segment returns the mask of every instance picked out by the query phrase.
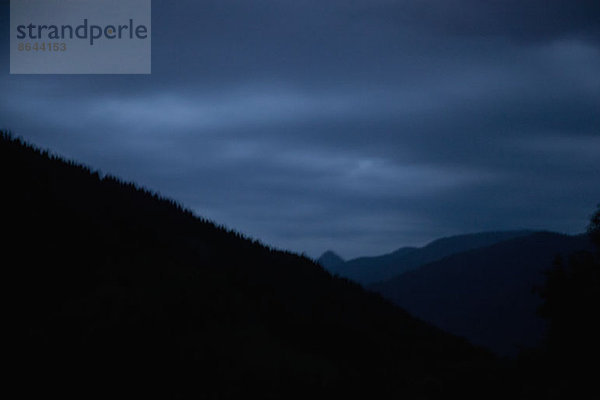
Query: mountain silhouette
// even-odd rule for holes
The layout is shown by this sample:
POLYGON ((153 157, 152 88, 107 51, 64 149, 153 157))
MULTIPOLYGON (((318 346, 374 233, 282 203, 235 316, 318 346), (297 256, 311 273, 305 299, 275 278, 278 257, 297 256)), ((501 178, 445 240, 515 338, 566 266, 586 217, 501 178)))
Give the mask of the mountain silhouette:
POLYGON ((335 267, 340 264, 344 263, 344 259, 334 252, 329 250, 325 252, 318 258, 317 263, 322 266, 326 269, 330 269, 335 267))
POLYGON ((390 280, 374 284, 369 287, 415 315, 447 331, 469 339, 472 343, 492 349, 499 354, 513 356, 522 348, 528 348, 540 345, 545 331, 545 324, 536 312, 542 300, 534 290, 545 282, 545 271, 550 270, 557 255, 566 256, 574 252, 593 248, 587 235, 570 236, 547 232, 541 232, 516 238, 485 247, 453 255, 400 275, 390 280))
POLYGON ((3 132, 0 139, 0 172, 3 191, 0 219, 5 236, 1 248, 10 315, 4 321, 15 339, 8 342, 11 382, 25 399, 56 394, 63 398, 123 398, 140 397, 233 399, 258 396, 265 399, 296 398, 444 398, 460 394, 461 398, 506 398, 505 368, 489 353, 415 318, 386 300, 346 279, 334 277, 308 258, 269 247, 198 217, 177 203, 142 188, 39 150, 3 132))
POLYGON ((525 230, 516 231, 486 232, 453 236, 436 240, 421 248, 409 247, 403 247, 389 254, 375 257, 362 257, 339 264, 331 265, 323 265, 331 272, 366 285, 390 279, 402 273, 415 269, 424 264, 438 260, 450 255, 500 242, 509 239, 527 235, 532 232, 525 230))

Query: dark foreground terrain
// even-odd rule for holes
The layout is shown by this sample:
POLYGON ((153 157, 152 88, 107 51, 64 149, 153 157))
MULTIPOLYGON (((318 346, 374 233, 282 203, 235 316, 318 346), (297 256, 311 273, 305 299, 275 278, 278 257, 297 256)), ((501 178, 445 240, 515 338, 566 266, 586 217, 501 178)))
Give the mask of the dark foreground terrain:
POLYGON ((1 246, 8 302, 10 383, 21 397, 102 398, 160 397, 165 398, 409 398, 501 398, 522 396, 522 390, 542 394, 546 393, 519 383, 511 366, 453 336, 420 321, 376 295, 347 280, 333 277, 308 258, 272 249, 197 217, 177 204, 130 184, 63 160, 2 134, 0 141, 0 170, 2 189, 1 220, 6 237, 1 246))

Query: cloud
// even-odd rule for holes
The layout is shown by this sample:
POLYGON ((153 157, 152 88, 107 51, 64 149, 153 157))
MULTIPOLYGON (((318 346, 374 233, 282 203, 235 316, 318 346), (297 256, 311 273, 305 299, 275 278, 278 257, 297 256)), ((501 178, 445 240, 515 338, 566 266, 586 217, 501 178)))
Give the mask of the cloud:
MULTIPOLYGON (((174 198, 199 213, 271 244, 316 256, 329 247, 348 257, 387 252, 404 245, 417 245, 440 236, 488 229, 543 228, 575 233, 584 229, 588 215, 600 199, 598 157, 600 153, 600 89, 597 2, 570 2, 390 1, 167 1, 153 1, 153 75, 147 76, 8 76, 8 50, 0 55, 5 73, 0 76, 0 125, 42 146, 142 184, 174 198)), ((1 3, 0 22, 7 21, 8 7, 1 3)))
POLYGON ((554 40, 563 37, 573 37, 597 40, 600 26, 600 5, 594 0, 571 1, 567 0, 556 0, 552 1, 540 0, 521 1, 517 0, 488 1, 468 0, 452 1, 436 0, 412 1, 378 0, 370 2, 353 2, 355 17, 360 18, 365 14, 394 25, 399 23, 420 27, 419 31, 459 36, 502 37, 519 42, 534 42, 554 40))

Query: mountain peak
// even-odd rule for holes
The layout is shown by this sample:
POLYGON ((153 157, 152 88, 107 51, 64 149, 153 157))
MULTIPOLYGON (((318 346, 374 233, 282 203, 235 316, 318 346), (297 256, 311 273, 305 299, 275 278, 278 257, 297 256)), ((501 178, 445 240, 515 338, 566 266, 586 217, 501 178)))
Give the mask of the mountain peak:
POLYGON ((334 267, 345 262, 345 260, 333 251, 329 250, 327 250, 318 258, 317 263, 318 263, 322 266, 327 269, 333 267, 334 267))

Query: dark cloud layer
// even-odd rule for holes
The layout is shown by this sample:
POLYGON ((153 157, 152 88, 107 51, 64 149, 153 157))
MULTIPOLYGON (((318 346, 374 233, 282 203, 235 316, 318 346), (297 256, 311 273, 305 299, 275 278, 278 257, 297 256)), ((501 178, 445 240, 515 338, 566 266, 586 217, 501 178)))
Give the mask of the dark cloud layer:
POLYGON ((153 74, 149 76, 8 76, 8 2, 1 2, 0 125, 38 144, 172 196, 201 214, 270 243, 314 256, 330 247, 346 256, 382 253, 404 245, 421 244, 438 236, 489 229, 544 228, 568 232, 581 232, 600 197, 600 43, 600 4, 596 1, 393 1, 389 0, 301 1, 153 1, 153 74))
POLYGON ((552 40, 566 36, 598 40, 596 36, 599 32, 598 19, 600 15, 600 4, 594 0, 527 0, 493 0, 489 1, 473 0, 458 0, 388 1, 384 0, 371 2, 360 11, 371 10, 373 14, 392 23, 400 22, 417 26, 422 26, 424 31, 466 36, 501 36, 523 42, 552 40))

